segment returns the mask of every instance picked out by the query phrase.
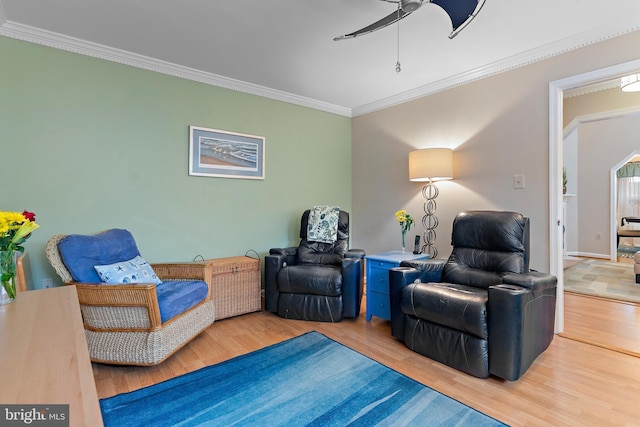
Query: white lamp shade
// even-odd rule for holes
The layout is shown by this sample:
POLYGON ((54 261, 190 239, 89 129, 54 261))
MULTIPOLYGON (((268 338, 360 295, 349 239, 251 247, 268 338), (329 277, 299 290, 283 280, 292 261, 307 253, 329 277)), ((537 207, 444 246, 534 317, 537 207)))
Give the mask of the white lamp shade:
POLYGON ((409 181, 429 181, 453 179, 453 150, 448 148, 430 148, 409 152, 409 181))
POLYGON ((636 74, 628 76, 621 78, 621 90, 624 92, 636 92, 640 91, 640 74, 636 74))

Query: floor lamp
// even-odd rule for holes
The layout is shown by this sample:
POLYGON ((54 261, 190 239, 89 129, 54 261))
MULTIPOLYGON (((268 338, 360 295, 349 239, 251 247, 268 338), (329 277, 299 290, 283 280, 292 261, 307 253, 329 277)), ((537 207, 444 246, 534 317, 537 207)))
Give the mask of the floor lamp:
POLYGON ((438 254, 437 248, 435 247, 436 231, 438 220, 435 215, 436 207, 436 201, 439 191, 434 181, 452 179, 453 177, 453 150, 446 148, 429 148, 409 152, 409 181, 426 182, 427 184, 423 187, 422 192, 424 199, 424 215, 422 221, 424 231, 423 238, 424 242, 421 251, 432 258, 436 258, 438 254))

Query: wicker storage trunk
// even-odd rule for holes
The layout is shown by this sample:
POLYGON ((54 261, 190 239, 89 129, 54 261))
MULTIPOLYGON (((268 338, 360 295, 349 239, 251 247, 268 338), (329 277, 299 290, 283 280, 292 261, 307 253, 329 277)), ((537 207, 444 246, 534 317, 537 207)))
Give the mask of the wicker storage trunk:
POLYGON ((218 320, 251 312, 260 311, 261 307, 260 261, 254 258, 242 256, 224 258, 210 259, 203 261, 206 265, 205 280, 211 287, 215 310, 215 319, 218 320))

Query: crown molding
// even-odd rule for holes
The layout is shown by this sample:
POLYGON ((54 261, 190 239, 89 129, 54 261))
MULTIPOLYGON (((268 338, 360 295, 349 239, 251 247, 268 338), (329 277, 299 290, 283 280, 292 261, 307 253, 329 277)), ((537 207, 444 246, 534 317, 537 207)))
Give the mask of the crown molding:
POLYGON ((620 79, 615 79, 589 85, 569 90, 563 91, 563 98, 568 98, 590 94, 613 89, 620 89, 620 79))
POLYGON ((587 32, 536 48, 524 52, 496 62, 426 85, 405 92, 354 108, 351 117, 355 117, 427 96, 498 74, 509 71, 603 41, 607 40, 640 30, 640 25, 635 24, 622 28, 617 24, 599 28, 593 31, 587 32))
POLYGON ((0 0, 0 36, 3 36, 105 60, 219 87, 276 100, 348 117, 355 117, 400 104, 460 86, 537 62, 590 45, 640 30, 640 25, 636 24, 622 27, 618 24, 604 27, 524 52, 502 60, 414 89, 354 108, 353 109, 249 83, 117 49, 25 25, 7 20, 0 0))
POLYGON ((351 117, 351 109, 305 97, 265 87, 175 64, 90 42, 6 20, 3 13, 1 0, 0 3, 0 35, 45 46, 139 68, 214 86, 272 99, 323 111, 343 116, 351 117))

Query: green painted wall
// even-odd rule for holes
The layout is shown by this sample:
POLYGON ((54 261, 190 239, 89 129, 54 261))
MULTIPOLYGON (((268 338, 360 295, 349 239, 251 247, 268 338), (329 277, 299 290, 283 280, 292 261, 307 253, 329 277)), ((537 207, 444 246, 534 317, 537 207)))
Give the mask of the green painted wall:
POLYGON ((36 212, 40 227, 26 244, 31 256, 35 287, 39 287, 43 278, 50 277, 61 283, 46 261, 43 248, 51 235, 62 233, 88 234, 115 227, 131 229, 145 258, 150 262, 189 261, 199 254, 206 258, 242 255, 253 249, 263 257, 269 248, 296 244, 301 210, 316 204, 332 204, 351 211, 351 120, 345 117, 173 77, 8 38, 0 37, 0 210, 36 212), (188 176, 188 125, 266 136, 266 180, 253 180, 188 176))

